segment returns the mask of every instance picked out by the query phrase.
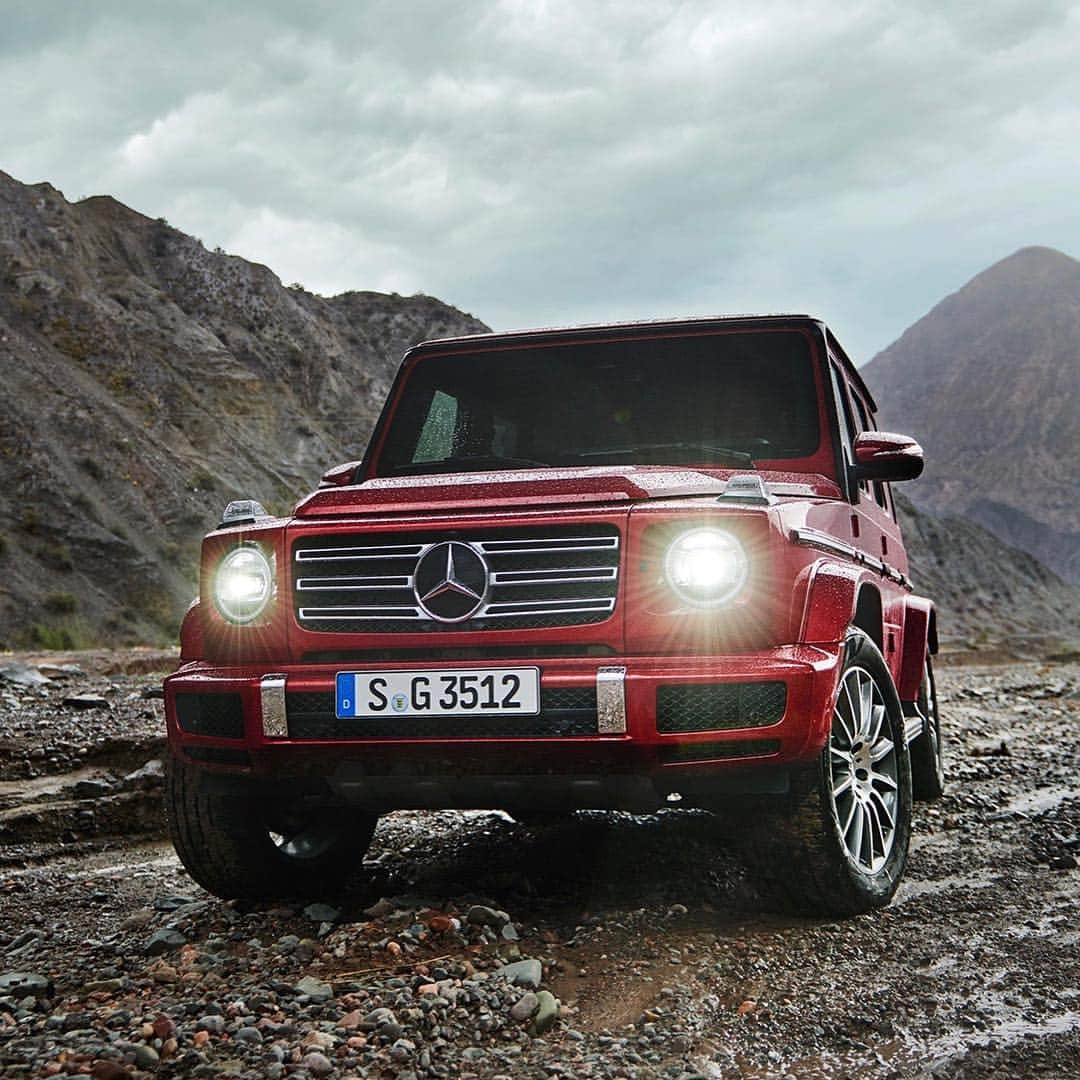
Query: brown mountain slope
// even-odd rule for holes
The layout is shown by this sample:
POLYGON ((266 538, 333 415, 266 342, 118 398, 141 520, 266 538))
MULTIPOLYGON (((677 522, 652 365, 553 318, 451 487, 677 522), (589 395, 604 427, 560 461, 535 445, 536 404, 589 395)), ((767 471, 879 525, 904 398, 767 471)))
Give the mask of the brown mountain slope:
POLYGON ((1066 583, 1031 555, 1003 543, 994 534, 972 521, 954 516, 940 517, 919 509, 893 489, 916 591, 933 599, 938 609, 940 634, 943 640, 982 640, 1007 641, 1028 638, 1075 639, 1080 633, 1080 588, 1066 583))
POLYGON ((917 502, 947 514, 964 514, 987 526, 1010 544, 1030 552, 1068 580, 1080 581, 1080 262, 1049 248, 1025 248, 987 269, 935 307, 864 368, 863 373, 880 400, 882 427, 914 433, 927 449, 926 475, 908 492, 917 502))
POLYGON ((420 339, 486 330, 481 322, 429 297, 350 293, 328 299, 283 286, 270 269, 208 250, 193 238, 103 196, 72 204, 48 184, 26 185, 0 174, 0 642, 155 638, 171 632, 192 591, 198 540, 230 496, 252 496, 281 511, 315 482, 325 466, 359 456, 403 350, 420 339))

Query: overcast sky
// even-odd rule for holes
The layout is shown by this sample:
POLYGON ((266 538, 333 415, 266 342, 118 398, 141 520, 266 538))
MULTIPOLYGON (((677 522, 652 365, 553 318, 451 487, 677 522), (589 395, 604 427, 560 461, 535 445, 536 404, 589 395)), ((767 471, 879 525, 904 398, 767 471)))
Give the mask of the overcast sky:
POLYGON ((970 276, 1023 245, 1046 244, 1080 256, 1080 4, 1024 0, 750 3, 577 2, 317 2, 0 0, 0 167, 24 182, 51 181, 71 199, 105 192, 229 251, 267 264, 283 279, 326 294, 352 289, 431 293, 500 328, 693 313, 806 310, 825 316, 862 362, 970 276))

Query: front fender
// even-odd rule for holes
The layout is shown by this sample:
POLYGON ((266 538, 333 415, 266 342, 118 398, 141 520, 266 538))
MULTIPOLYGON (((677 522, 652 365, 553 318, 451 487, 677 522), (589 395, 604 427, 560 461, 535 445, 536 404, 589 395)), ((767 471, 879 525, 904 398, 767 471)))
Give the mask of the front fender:
POLYGON ((806 593, 801 623, 799 639, 801 643, 813 645, 835 644, 842 641, 854 617, 859 589, 864 582, 874 583, 872 575, 862 567, 821 559, 813 565, 806 593))
POLYGON ((197 598, 189 606, 182 620, 180 631, 180 660, 185 661, 201 659, 203 655, 203 646, 202 623, 200 611, 200 602, 197 598))

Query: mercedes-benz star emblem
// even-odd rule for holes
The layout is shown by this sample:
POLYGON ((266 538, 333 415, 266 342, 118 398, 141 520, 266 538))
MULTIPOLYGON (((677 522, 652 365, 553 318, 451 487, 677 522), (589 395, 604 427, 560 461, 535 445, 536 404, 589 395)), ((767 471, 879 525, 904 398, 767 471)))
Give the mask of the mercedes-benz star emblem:
POLYGON ((484 602, 488 587, 488 567, 480 552, 472 545, 457 541, 450 541, 435 545, 423 554, 417 563, 414 580, 414 591, 421 609, 432 618, 442 622, 458 622, 469 618, 477 612, 484 602))

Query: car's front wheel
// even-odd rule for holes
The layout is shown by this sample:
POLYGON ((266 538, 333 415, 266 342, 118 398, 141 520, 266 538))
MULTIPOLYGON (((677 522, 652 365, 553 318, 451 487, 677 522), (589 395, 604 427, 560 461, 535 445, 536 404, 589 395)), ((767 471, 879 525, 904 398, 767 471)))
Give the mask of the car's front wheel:
POLYGON ((779 807, 768 808, 751 827, 744 850, 757 874, 765 898, 785 908, 836 915, 854 915, 886 905, 893 896, 905 868, 910 835, 912 804, 911 766, 905 741, 903 713, 887 666, 875 643, 863 632, 855 629, 848 634, 828 739, 814 768, 794 778, 792 795, 779 807))
POLYGON ((222 899, 327 898, 340 891, 359 870, 375 829, 378 817, 316 799, 300 791, 279 790, 273 793, 251 778, 210 772, 171 756, 167 764, 166 811, 170 834, 180 860, 196 882, 222 899))

